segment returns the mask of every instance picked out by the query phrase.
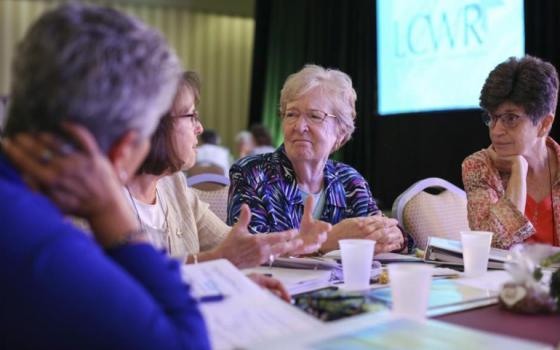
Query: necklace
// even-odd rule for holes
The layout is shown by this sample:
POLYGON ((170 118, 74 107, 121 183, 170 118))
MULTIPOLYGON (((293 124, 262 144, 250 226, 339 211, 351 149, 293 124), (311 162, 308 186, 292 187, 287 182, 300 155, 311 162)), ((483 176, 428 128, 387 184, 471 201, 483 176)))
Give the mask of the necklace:
POLYGON ((125 186, 130 198, 130 200, 134 209, 139 223, 143 229, 147 232, 151 242, 156 246, 160 248, 166 248, 171 254, 171 238, 169 234, 168 209, 162 200, 156 187, 156 206, 160 209, 164 219, 164 226, 161 228, 153 227, 145 223, 142 219, 139 212, 135 199, 132 195, 130 189, 126 186, 125 186))
MULTIPOLYGON (((549 194, 551 202, 552 218, 552 230, 553 242, 553 246, 558 246, 559 244, 556 231, 556 222, 553 197, 553 183, 552 172, 550 164, 551 160, 550 153, 547 146, 548 165, 549 177, 549 186, 550 192, 549 194)), ((557 170, 558 168, 558 163, 557 165, 557 170)))

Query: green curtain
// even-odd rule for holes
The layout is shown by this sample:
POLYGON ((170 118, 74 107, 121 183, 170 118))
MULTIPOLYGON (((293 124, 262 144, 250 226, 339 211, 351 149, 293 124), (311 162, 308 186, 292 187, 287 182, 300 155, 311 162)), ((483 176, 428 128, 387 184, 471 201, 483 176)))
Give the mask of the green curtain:
MULTIPOLYGON (((279 92, 286 77, 309 62, 340 69, 351 76, 358 96, 356 130, 351 141, 341 149, 341 160, 357 169, 369 182, 380 206, 388 209, 397 196, 414 182, 427 177, 442 177, 461 187, 461 162, 466 156, 489 145, 487 130, 481 125, 479 110, 443 111, 384 117, 377 116, 376 25, 376 0, 256 0, 255 37, 251 91, 250 122, 263 122, 273 130, 276 140, 280 140, 280 132, 277 114, 279 92)), ((528 53, 541 57, 551 62, 560 70, 560 45, 556 35, 560 29, 560 23, 557 19, 560 8, 560 1, 554 0, 531 1, 525 0, 526 47, 528 53)), ((557 139, 560 134, 560 125, 557 121, 550 134, 557 139)), ((477 67, 464 67, 467 71, 477 67)))

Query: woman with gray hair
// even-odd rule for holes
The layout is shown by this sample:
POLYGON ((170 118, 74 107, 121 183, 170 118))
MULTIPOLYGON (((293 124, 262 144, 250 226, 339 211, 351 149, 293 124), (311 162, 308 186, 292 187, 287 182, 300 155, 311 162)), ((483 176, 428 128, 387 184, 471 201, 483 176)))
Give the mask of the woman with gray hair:
POLYGON ((0 161, 0 221, 3 227, 0 233, 0 327, 2 331, 2 349, 208 349, 209 343, 206 328, 196 302, 189 294, 189 287, 182 283, 178 265, 149 244, 122 192, 122 187, 140 164, 149 149, 149 138, 160 118, 170 107, 180 72, 178 60, 161 35, 138 20, 111 9, 75 3, 61 6, 42 15, 26 34, 14 59, 14 80, 0 161), (63 216, 64 212, 84 218, 92 229, 93 237, 86 235, 63 216), (66 169, 63 177, 58 176, 57 169, 66 169))
POLYGON ((320 250, 326 252, 338 248, 338 240, 346 238, 363 238, 377 240, 376 252, 400 250, 407 248, 407 241, 398 226, 396 220, 383 217, 373 198, 367 182, 356 170, 345 164, 329 160, 329 156, 349 140, 354 129, 356 95, 349 76, 338 70, 325 68, 315 65, 307 65, 300 71, 288 77, 281 92, 280 105, 284 143, 276 152, 243 158, 231 167, 230 173, 231 183, 228 207, 228 224, 232 225, 238 220, 242 203, 248 203, 252 213, 250 228, 253 232, 266 233, 300 227, 304 210, 304 203, 311 202, 312 218, 334 224, 320 250))

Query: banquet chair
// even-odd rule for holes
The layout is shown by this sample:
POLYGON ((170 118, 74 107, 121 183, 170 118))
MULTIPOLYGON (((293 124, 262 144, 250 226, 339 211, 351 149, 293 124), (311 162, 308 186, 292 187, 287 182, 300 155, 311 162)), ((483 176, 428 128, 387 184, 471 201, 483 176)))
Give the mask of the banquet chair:
POLYGON ((397 219, 404 229, 412 235, 419 249, 425 249, 429 235, 456 240, 460 240, 460 231, 469 230, 467 215, 467 199, 464 191, 451 183, 440 178, 428 178, 417 182, 406 190, 394 201, 392 209, 392 216, 397 219))
POLYGON ((186 178, 187 183, 203 202, 209 203, 209 209, 217 215, 221 220, 225 222, 227 218, 227 205, 229 185, 230 183, 229 178, 225 176, 222 168, 216 165, 210 164, 197 164, 186 172, 187 180, 186 178))
POLYGON ((230 182, 228 177, 224 174, 224 170, 220 166, 212 164, 197 164, 185 172, 187 179, 187 185, 199 190, 212 191, 221 189, 225 186, 229 186, 230 182))
POLYGON ((209 203, 209 209, 215 214, 223 221, 226 222, 227 218, 227 210, 228 194, 229 186, 224 186, 217 190, 202 190, 193 188, 193 190, 203 202, 209 203))

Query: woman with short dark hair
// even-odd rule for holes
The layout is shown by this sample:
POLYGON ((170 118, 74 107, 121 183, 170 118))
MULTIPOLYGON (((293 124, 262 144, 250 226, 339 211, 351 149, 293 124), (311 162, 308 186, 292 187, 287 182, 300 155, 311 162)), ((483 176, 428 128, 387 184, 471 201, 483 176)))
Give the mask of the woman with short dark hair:
POLYGON ((553 123, 557 103, 558 85, 558 74, 553 65, 536 57, 526 56, 522 58, 510 58, 496 67, 489 75, 481 91, 480 105, 484 112, 484 122, 489 128, 491 146, 468 156, 462 164, 463 180, 468 199, 468 215, 470 228, 494 232, 493 246, 506 249, 516 243, 527 242, 538 242, 559 245, 560 231, 560 183, 558 179, 558 166, 560 158, 560 146, 548 136, 553 123))

